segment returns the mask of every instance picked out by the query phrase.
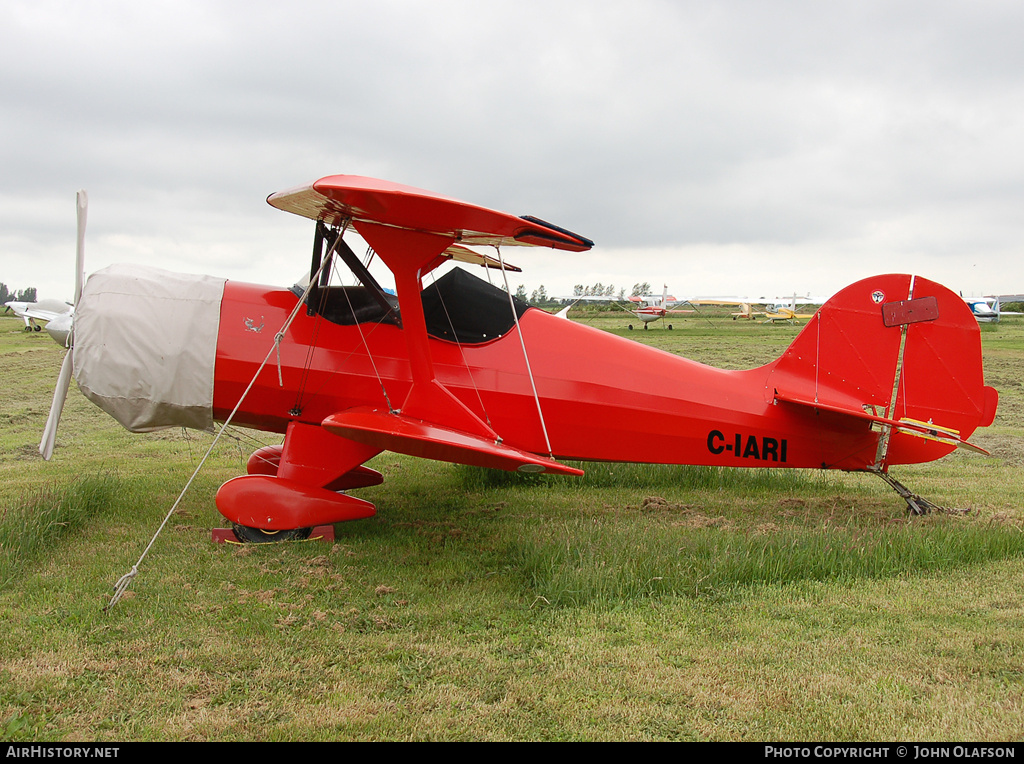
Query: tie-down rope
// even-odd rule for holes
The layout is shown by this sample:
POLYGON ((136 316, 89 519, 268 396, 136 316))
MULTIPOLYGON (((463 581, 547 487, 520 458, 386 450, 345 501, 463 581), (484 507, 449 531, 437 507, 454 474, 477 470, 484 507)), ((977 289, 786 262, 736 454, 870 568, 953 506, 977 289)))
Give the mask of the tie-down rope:
POLYGON ((164 528, 184 497, 216 445, 254 385, 259 375, 270 359, 273 353, 277 352, 279 384, 283 386, 280 364, 280 345, 289 327, 305 302, 305 298, 311 284, 316 283, 322 270, 330 260, 344 232, 343 228, 316 273, 312 276, 292 311, 274 339, 274 344, 269 350, 230 414, 215 435, 209 447, 135 565, 114 584, 114 594, 103 611, 107 611, 117 604, 138 573, 138 569, 164 528))

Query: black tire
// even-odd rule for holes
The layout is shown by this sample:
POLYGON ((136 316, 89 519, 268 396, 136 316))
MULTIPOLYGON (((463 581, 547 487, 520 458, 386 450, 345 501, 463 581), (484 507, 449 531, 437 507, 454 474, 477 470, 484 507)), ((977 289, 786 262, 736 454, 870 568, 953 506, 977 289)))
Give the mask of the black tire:
POLYGON ((632 324, 628 325, 628 330, 632 331, 634 328, 632 324))
POLYGON ((242 543, 271 543, 283 541, 304 540, 310 537, 313 528, 303 528, 275 531, 249 527, 233 523, 232 528, 237 539, 242 543))
POLYGON ((668 330, 673 330, 673 328, 672 324, 668 324, 667 326, 668 330))

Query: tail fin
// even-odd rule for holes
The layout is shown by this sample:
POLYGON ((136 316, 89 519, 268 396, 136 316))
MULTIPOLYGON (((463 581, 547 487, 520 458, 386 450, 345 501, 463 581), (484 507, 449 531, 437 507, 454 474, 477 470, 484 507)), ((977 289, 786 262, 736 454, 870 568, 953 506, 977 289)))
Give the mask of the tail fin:
POLYGON ((766 395, 775 402, 870 421, 878 436, 872 453, 832 454, 830 465, 846 469, 885 469, 890 465, 936 460, 960 446, 981 450, 966 441, 976 429, 992 423, 999 398, 995 390, 984 385, 979 328, 969 307, 955 293, 925 278, 892 273, 865 279, 842 290, 822 307, 776 363, 768 379, 766 395))

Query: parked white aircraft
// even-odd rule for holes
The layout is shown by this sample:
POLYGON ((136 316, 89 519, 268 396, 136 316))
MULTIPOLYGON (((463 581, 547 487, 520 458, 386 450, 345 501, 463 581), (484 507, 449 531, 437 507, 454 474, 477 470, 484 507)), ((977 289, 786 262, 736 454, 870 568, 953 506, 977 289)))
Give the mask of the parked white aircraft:
POLYGON ((59 344, 66 344, 67 333, 70 329, 70 316, 73 309, 70 304, 55 299, 47 299, 34 302, 16 301, 8 301, 4 306, 24 321, 25 325, 25 331, 41 331, 42 328, 38 322, 45 322, 47 330, 59 344))
POLYGON ((1001 310, 1001 300, 997 297, 963 297, 964 301, 969 305, 975 317, 979 322, 988 323, 994 323, 999 321, 1001 316, 1006 315, 1023 315, 1018 312, 1009 312, 1001 310))

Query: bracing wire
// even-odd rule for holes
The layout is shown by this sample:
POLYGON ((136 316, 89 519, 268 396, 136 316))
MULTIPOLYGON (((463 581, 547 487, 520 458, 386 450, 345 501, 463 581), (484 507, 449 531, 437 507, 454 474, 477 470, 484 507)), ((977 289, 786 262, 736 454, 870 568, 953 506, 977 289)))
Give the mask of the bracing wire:
MULTIPOLYGON (((320 329, 322 312, 328 298, 327 290, 319 291, 319 303, 316 308, 311 341, 308 347, 301 380, 297 392, 294 407, 295 412, 301 411, 301 404, 312 364, 312 359, 316 349, 320 329)), ((321 274, 326 266, 329 279, 332 272, 331 265, 335 252, 347 229, 348 221, 345 221, 332 245, 323 259, 317 273, 321 274)), ((278 357, 279 381, 283 387, 280 370, 280 357, 278 357)), ((315 282, 311 276, 310 285, 315 282)), ((317 282, 321 279, 317 277, 317 282)))
MULTIPOLYGON (((383 396, 388 407, 390 413, 397 413, 390 399, 386 388, 364 334, 360 322, 356 319, 355 324, 358 330, 361 341, 365 349, 372 368, 382 391, 383 396)), ((348 292, 344 291, 345 296, 351 313, 355 318, 355 310, 348 292)))
MULTIPOLYGON (((313 357, 317 348, 322 319, 323 310, 328 298, 327 289, 318 290, 318 303, 315 308, 314 318, 311 338, 307 348, 306 355, 302 369, 302 373, 298 387, 293 411, 298 412, 302 411, 302 401, 312 365, 313 357)), ((326 266, 329 280, 331 269, 330 265, 321 264, 321 272, 326 266)), ((326 258, 328 262, 332 259, 330 252, 326 258)))
MULTIPOLYGON (((451 329, 454 340, 459 350, 461 358, 469 376, 487 425, 492 426, 479 389, 476 383, 471 367, 470 367, 463 348, 444 300, 443 296, 438 290, 437 294, 449 325, 451 329)), ((432 282, 436 284, 437 280, 433 271, 431 274, 432 282)))
POLYGON ((499 247, 495 246, 504 282, 516 328, 520 341, 533 394, 546 447, 550 458, 554 458, 534 378, 526 349, 524 337, 520 325, 519 318, 508 283, 507 274, 499 247))
MULTIPOLYGON (((330 379, 340 372, 357 351, 357 347, 353 347, 345 357, 338 360, 334 369, 327 374, 316 389, 310 393, 315 395, 322 391, 329 383, 330 379)), ((368 345, 368 338, 373 335, 374 330, 385 322, 388 316, 396 312, 393 306, 384 316, 372 323, 370 328, 363 337, 361 328, 360 332, 363 346, 369 356, 368 345)), ((372 248, 368 246, 364 257, 363 266, 368 268, 376 254, 372 248)), ((390 402, 381 377, 377 374, 378 381, 381 386, 385 401, 391 410, 390 402)), ((350 313, 355 321, 355 312, 349 296, 345 293, 350 313)), ((332 277, 337 277, 339 282, 343 282, 339 269, 335 268, 332 272, 332 277)), ((360 285, 359 278, 353 272, 353 286, 360 285)), ((369 357, 371 364, 375 366, 374 358, 369 357)), ((363 322, 356 322, 362 327, 363 322)))

